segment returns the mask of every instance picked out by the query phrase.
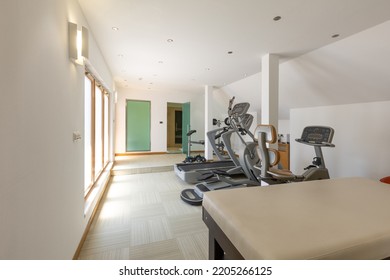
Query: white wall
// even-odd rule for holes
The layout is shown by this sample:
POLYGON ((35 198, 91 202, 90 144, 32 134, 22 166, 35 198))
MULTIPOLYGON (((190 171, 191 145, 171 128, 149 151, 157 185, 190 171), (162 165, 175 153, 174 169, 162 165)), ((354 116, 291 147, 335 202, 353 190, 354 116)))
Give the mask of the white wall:
MULTIPOLYGON (((289 109, 294 108, 369 102, 389 100, 390 74, 390 52, 390 38, 388 34, 390 26, 390 20, 349 37, 338 40, 333 43, 296 58, 280 64, 279 75, 279 120, 284 121, 289 119, 289 109)), ((225 86, 220 89, 230 96, 236 96, 238 102, 246 101, 251 103, 251 110, 256 110, 261 117, 261 74, 260 72, 225 86)), ((289 126, 279 122, 279 133, 286 134, 285 128, 289 126)))
MULTIPOLYGON (((244 102, 249 102, 251 106, 250 110, 256 118, 257 124, 261 124, 261 72, 255 74, 233 83, 225 86, 218 90, 224 93, 230 98, 234 96, 235 98, 235 103, 244 102)), ((289 119, 280 119, 278 123, 278 134, 286 134, 290 133, 289 123, 289 119)), ((286 118, 289 116, 280 115, 286 118)))
MULTIPOLYGON (((337 146, 334 148, 323 148, 325 162, 329 169, 331 178, 357 176, 379 179, 386 176, 390 176, 390 150, 389 146, 390 132, 388 128, 390 116, 390 101, 384 102, 378 102, 343 105, 318 107, 295 109, 291 110, 291 123, 292 139, 299 138, 304 127, 310 125, 322 125, 329 126, 335 129, 335 134, 332 142, 337 146)), ((302 173, 304 167, 310 164, 311 160, 315 156, 313 147, 301 144, 291 140, 291 169, 298 174, 302 173)))
MULTIPOLYGON (((225 98, 230 98, 235 97, 235 103, 245 102, 249 102, 251 106, 249 110, 251 114, 256 118, 252 126, 251 131, 253 132, 256 125, 261 123, 261 73, 258 73, 251 76, 228 85, 217 90, 222 94, 228 97, 225 98)), ((286 134, 290 133, 289 119, 279 120, 278 127, 278 134, 286 134)), ((224 117, 227 115, 227 102, 223 112, 224 117)))
MULTIPOLYGON (((218 120, 224 121, 224 118, 227 116, 228 112, 229 101, 231 97, 224 90, 220 88, 214 88, 214 90, 212 96, 212 112, 213 118, 215 118, 218 120)), ((235 100, 234 104, 238 102, 235 100)))
POLYGON ((258 116, 261 117, 261 73, 257 73, 243 79, 230 84, 223 87, 220 90, 226 93, 230 98, 234 96, 235 98, 235 103, 245 102, 249 102, 251 106, 250 111, 255 111, 258 116))
MULTIPOLYGON (((197 133, 193 136, 193 140, 204 139, 204 92, 200 92, 199 94, 193 94, 182 92, 165 92, 143 91, 124 88, 118 88, 118 100, 116 106, 116 138, 115 153, 126 153, 126 124, 125 120, 126 116, 125 108, 126 104, 126 100, 138 100, 151 101, 151 152, 167 152, 167 102, 178 103, 183 103, 190 102, 191 106, 190 117, 191 129, 197 130, 197 133)), ((194 145, 193 149, 203 149, 203 146, 194 145)))
MULTIPOLYGON (((2 39, 0 46, 0 76, 1 86, 0 119, 1 142, 0 149, 0 259, 71 259, 75 253, 89 217, 84 217, 84 198, 83 173, 84 153, 82 141, 74 143, 72 139, 73 130, 83 132, 83 108, 84 78, 83 67, 75 66, 68 58, 68 20, 86 26, 87 25, 76 0, 16 0, 0 2, 0 32, 2 39)), ((112 78, 90 33, 90 57, 92 63, 108 85, 112 88, 112 78)))
MULTIPOLYGON (((190 117, 191 129, 197 130, 197 133, 193 135, 193 140, 206 140, 205 123, 204 119, 205 115, 205 95, 203 90, 198 93, 174 92, 165 92, 143 91, 125 88, 118 88, 118 101, 116 105, 116 138, 115 153, 126 153, 125 140, 125 105, 127 99, 151 101, 151 152, 167 152, 167 102, 178 103, 182 103, 191 102, 191 107, 190 117), (159 124, 161 120, 164 124, 159 124)), ((218 88, 214 88, 211 99, 212 103, 211 110, 212 117, 223 121, 227 114, 229 100, 229 96, 218 88)), ((204 145, 193 144, 192 150, 204 150, 204 145)))
POLYGON ((284 112, 288 106, 292 108, 336 105, 390 100, 390 74, 390 36, 388 36, 390 28, 390 21, 381 24, 316 50, 280 65, 280 111, 284 112))
POLYGON ((290 120, 279 120, 278 127, 278 134, 282 134, 285 135, 290 133, 290 120))

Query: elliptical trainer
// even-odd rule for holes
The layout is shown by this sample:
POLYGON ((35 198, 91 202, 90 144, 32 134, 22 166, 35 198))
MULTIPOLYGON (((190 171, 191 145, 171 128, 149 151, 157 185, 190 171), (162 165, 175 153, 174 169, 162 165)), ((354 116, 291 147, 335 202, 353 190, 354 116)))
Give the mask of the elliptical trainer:
MULTIPOLYGON (((259 164, 260 160, 256 151, 256 144, 254 136, 249 129, 254 117, 246 113, 248 111, 250 104, 248 103, 238 103, 228 111, 231 128, 221 134, 221 138, 230 157, 236 165, 237 168, 242 169, 246 178, 241 180, 234 180, 230 178, 231 173, 221 170, 212 170, 202 175, 203 182, 196 185, 194 189, 186 189, 182 191, 181 196, 182 200, 193 205, 201 205, 203 198, 203 193, 207 191, 246 185, 260 185, 261 183, 258 179, 259 170, 256 169, 252 166, 259 164), (238 158, 232 148, 230 140, 231 136, 234 132, 237 134, 240 141, 242 142, 238 151, 238 158), (245 135, 249 135, 253 141, 249 142, 246 142, 243 137, 245 135)), ((215 139, 211 133, 208 137, 210 141, 215 139)))

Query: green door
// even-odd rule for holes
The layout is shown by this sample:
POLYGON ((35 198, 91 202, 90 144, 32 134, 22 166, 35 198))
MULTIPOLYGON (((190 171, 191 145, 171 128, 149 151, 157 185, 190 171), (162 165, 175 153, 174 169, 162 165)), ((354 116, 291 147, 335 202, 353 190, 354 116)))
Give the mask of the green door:
POLYGON ((151 126, 150 101, 127 100, 126 105, 126 151, 130 152, 133 151, 150 151, 150 134, 151 126))
POLYGON ((187 154, 188 150, 188 145, 187 140, 188 142, 187 132, 189 131, 190 125, 190 102, 186 103, 183 103, 182 106, 182 150, 184 154, 187 154))

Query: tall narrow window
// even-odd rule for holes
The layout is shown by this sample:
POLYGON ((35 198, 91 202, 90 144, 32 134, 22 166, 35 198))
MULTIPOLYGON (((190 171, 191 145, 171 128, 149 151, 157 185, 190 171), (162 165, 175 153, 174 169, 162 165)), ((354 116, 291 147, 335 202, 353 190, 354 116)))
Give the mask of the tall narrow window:
POLYGON ((104 119, 104 125, 103 123, 104 129, 104 134, 103 138, 104 146, 103 162, 105 166, 108 163, 109 159, 109 96, 107 92, 106 94, 105 92, 103 102, 104 100, 104 113, 103 111, 104 119))
POLYGON ((102 113, 103 115, 102 104, 102 99, 103 97, 101 89, 97 86, 95 86, 95 161, 95 177, 97 177, 100 173, 102 169, 103 165, 103 131, 103 118, 102 113))
POLYGON ((84 161, 84 187, 86 192, 92 184, 92 143, 91 139, 92 134, 92 130, 91 126, 92 122, 92 86, 93 82, 87 75, 85 78, 85 86, 84 109, 85 107, 84 114, 84 148, 85 152, 84 161))
POLYGON ((110 112, 109 108, 110 100, 110 96, 107 90, 103 87, 99 81, 95 79, 92 75, 87 73, 85 77, 85 95, 84 99, 85 105, 84 109, 85 114, 84 133, 85 146, 84 173, 84 182, 85 194, 87 197, 95 183, 98 179, 100 175, 109 162, 110 147, 109 143, 110 135, 110 131, 109 127, 110 121, 110 112))

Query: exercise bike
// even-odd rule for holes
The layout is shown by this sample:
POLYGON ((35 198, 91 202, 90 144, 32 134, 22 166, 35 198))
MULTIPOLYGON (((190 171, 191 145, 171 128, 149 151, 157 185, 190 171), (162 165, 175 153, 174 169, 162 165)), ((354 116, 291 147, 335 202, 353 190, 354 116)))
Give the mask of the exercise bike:
POLYGON ((326 167, 322 151, 322 147, 336 147, 332 142, 334 132, 334 128, 323 126, 308 126, 304 128, 301 138, 296 139, 297 142, 314 147, 315 155, 311 164, 305 168, 305 172, 300 175, 293 174, 290 170, 281 170, 271 167, 274 165, 270 160, 270 154, 274 154, 277 159, 278 155, 278 151, 268 148, 265 143, 276 143, 276 133, 275 128, 271 125, 259 125, 257 129, 259 143, 258 148, 259 155, 262 161, 260 174, 261 180, 271 184, 306 181, 326 179, 330 178, 328 169, 326 167))

